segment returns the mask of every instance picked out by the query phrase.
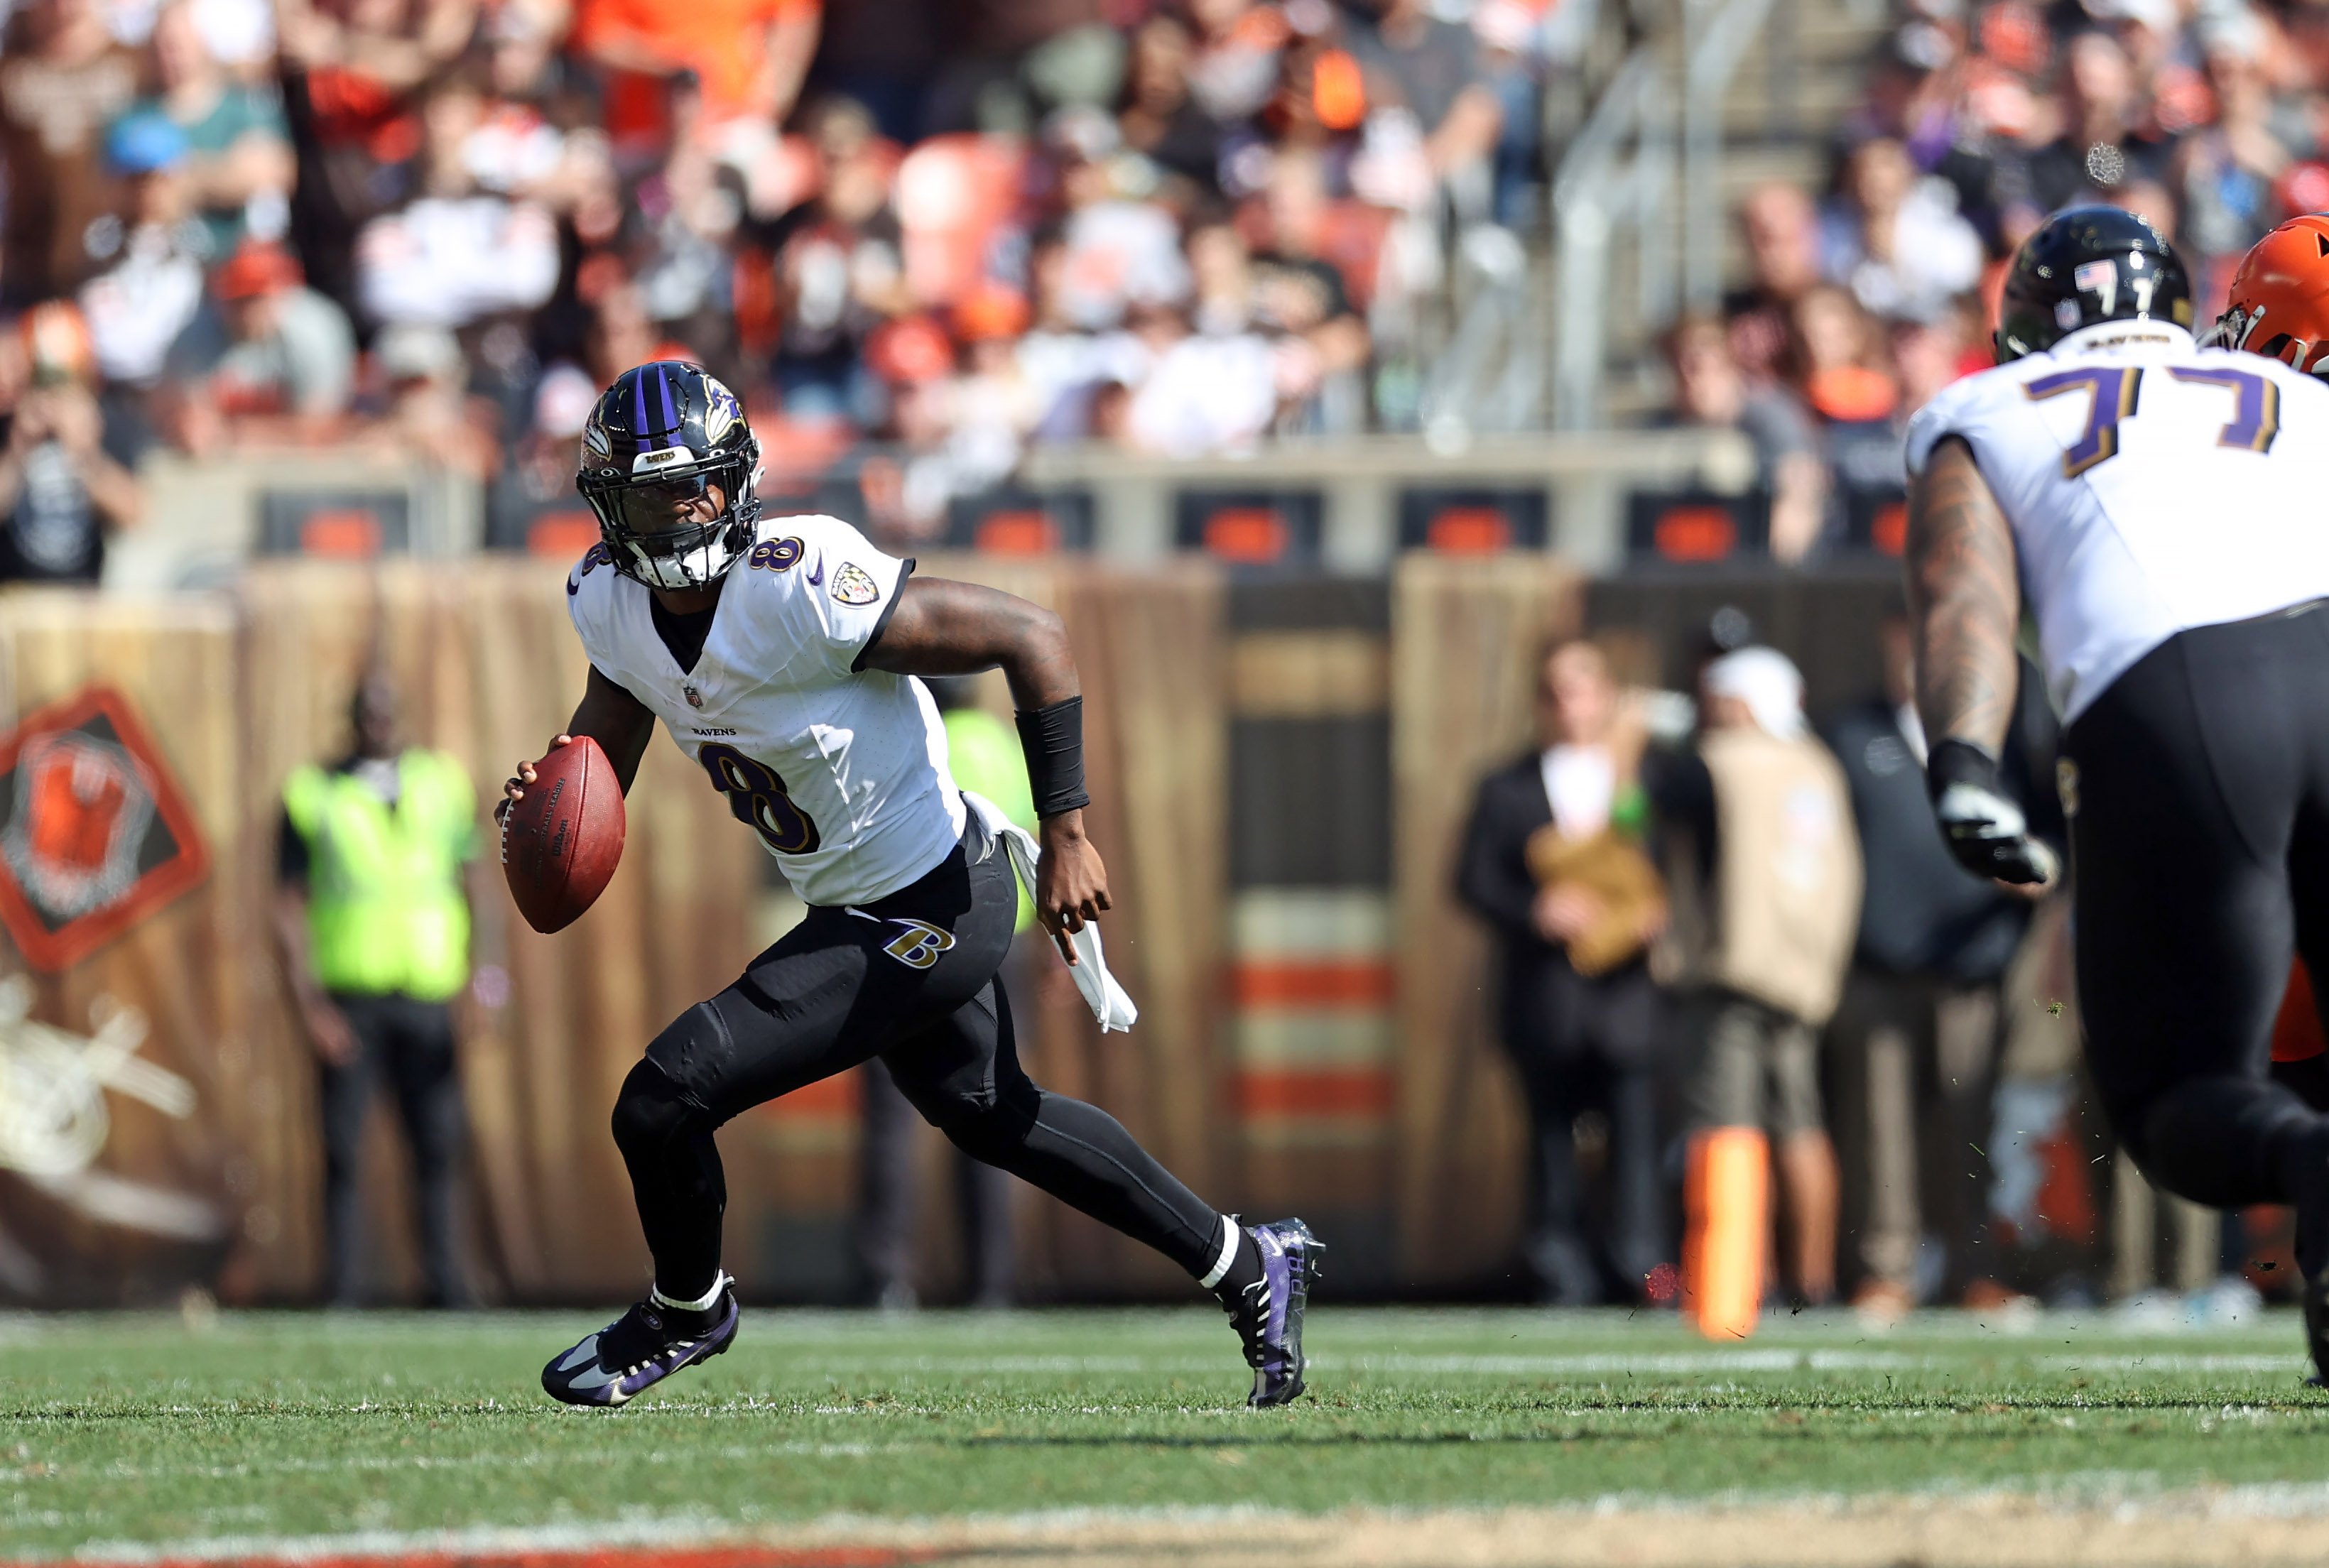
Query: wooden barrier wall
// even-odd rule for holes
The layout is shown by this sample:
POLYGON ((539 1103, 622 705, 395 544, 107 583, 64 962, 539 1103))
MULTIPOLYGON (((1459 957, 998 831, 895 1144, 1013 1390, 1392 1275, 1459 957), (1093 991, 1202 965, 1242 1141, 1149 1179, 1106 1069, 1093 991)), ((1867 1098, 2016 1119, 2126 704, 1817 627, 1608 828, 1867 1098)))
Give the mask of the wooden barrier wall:
MULTIPOLYGON (((42 592, 0 595, 0 716, 13 717, 101 680, 130 696, 192 797, 216 862, 206 884, 65 974, 40 981, 38 1017, 82 1030, 101 994, 140 1007, 154 1021, 146 1056, 195 1083, 201 1108, 182 1122, 112 1095, 116 1131, 100 1167, 222 1216, 218 1235, 165 1238, 98 1223, 80 1207, 0 1175, 0 1290, 46 1300, 148 1300, 200 1281, 234 1300, 308 1300, 319 1282, 321 1246, 313 1066, 282 993, 269 924, 281 780, 294 765, 347 745, 345 707, 360 672, 377 658, 400 683, 411 737, 455 754, 477 780, 483 807, 517 756, 536 754, 570 712, 585 674, 554 568, 482 559, 450 568, 289 563, 254 568, 229 594, 149 600, 42 592), (63 1263, 35 1292, 8 1274, 9 1246, 63 1263)), ((1143 1009, 1135 1033, 1101 1038, 1056 962, 1015 1002, 1028 1068, 1048 1087, 1104 1104, 1199 1192, 1231 1209, 1294 1181, 1254 1155, 1238 1122, 1228 941, 1230 638, 1223 578, 1210 564, 1180 561, 1134 575, 1085 562, 927 559, 922 571, 985 581, 1057 609, 1068 625, 1088 692, 1091 831, 1108 859, 1117 909, 1106 924, 1111 962, 1143 1009)), ((658 737, 633 795, 624 865, 597 908, 566 934, 542 938, 514 918, 487 846, 480 874, 478 956, 512 977, 505 1006, 462 1005, 476 1193, 475 1249, 489 1295, 512 1300, 616 1300, 636 1293, 647 1267, 606 1118, 623 1075, 667 1019, 726 983, 768 934, 766 862, 696 768, 658 737)), ((1410 556, 1393 581, 1390 671, 1397 1098, 1360 1203, 1378 1205, 1396 1267, 1372 1288, 1469 1287, 1508 1263, 1520 1207, 1519 1116, 1485 1008, 1485 942, 1449 893, 1453 848, 1478 775, 1525 742, 1535 652, 1579 620, 1578 580, 1556 560, 1522 555, 1475 561, 1410 556)), ((847 1284, 847 1218, 858 1183, 853 1084, 842 1079, 746 1114, 727 1129, 730 1266, 761 1298, 831 1298, 847 1284)), ((1023 1287, 1031 1298, 1185 1294, 1171 1265, 1029 1189, 1019 1208, 1023 1287)), ((418 1289, 401 1180, 372 1181, 377 1288, 392 1300, 418 1289)), ((938 1253, 935 1295, 951 1272, 946 1150, 928 1135, 926 1228, 938 1253)), ((382 1107, 369 1153, 378 1178, 401 1165, 382 1107)), ((980 700, 1008 712, 1001 677, 985 677, 980 700)))
MULTIPOLYGON (((174 1194, 221 1218, 214 1236, 169 1239, 98 1222, 75 1205, 0 1175, 0 1289, 41 1300, 137 1300, 205 1281, 233 1300, 304 1300, 317 1287, 322 1245, 312 1064, 280 985, 269 922, 281 781, 294 765, 347 746, 346 704, 361 671, 378 659, 400 685, 410 738, 453 753, 477 780, 483 807, 519 755, 536 755, 580 696, 586 664, 567 622, 560 571, 526 561, 476 560, 455 570, 395 562, 370 569, 303 562, 255 568, 229 595, 150 600, 53 592, 0 595, 0 713, 9 719, 100 680, 125 690, 192 798, 216 865, 206 884, 61 976, 40 980, 35 1017, 86 1032, 91 1001, 109 995, 153 1018, 145 1056, 196 1084, 197 1114, 181 1122, 112 1094, 115 1131, 99 1169, 174 1194)), ((478 961, 504 965, 513 981, 505 1006, 460 1006, 476 1189, 475 1247, 489 1295, 514 1300, 615 1300, 635 1293, 646 1268, 606 1118, 624 1074, 669 1018, 726 983, 759 944, 764 858, 691 763, 658 737, 632 797, 622 868, 596 908, 567 933, 542 938, 514 917, 486 844, 476 902, 478 961)), ((1137 1032, 1102 1038, 1056 963, 1020 1007, 1029 1066, 1048 1085, 1104 1103, 1195 1187, 1232 1202, 1214 1058, 1222 906, 1223 712, 1219 576, 1199 566, 1127 577, 1075 564, 1014 569, 967 559, 927 564, 926 571, 984 578, 1058 608, 1070 627, 1093 713, 1090 822, 1111 869, 1110 959, 1144 1010, 1137 1032)), ((747 1114, 721 1136, 731 1174, 729 1254, 747 1287, 770 1296, 832 1293, 856 1181, 852 1088, 844 1081, 747 1114)), ((1020 1228, 1030 1294, 1143 1294, 1178 1284, 1169 1265, 1031 1191, 1020 1228)), ((400 1149, 382 1105, 368 1145, 377 1290, 394 1300, 417 1288, 400 1149)), ((949 1206, 931 1202, 932 1231, 943 1232, 949 1206)))
POLYGON ((1509 1261, 1521 1221, 1523 1122, 1516 1086, 1495 1039, 1485 930, 1454 898, 1454 861, 1478 778, 1531 745, 1537 657, 1556 636, 1572 634, 1581 623, 1581 578, 1556 558, 1522 555, 1471 559, 1411 553, 1403 558, 1393 580, 1391 693, 1399 1049, 1397 1222, 1407 1280, 1419 1288, 1476 1282, 1509 1261))
POLYGON ((13 1294, 47 1300, 101 1300, 156 1295, 186 1280, 207 1279, 251 1236, 283 1243, 272 1164, 276 1149, 300 1119, 278 1066, 250 1035, 253 969, 243 960, 264 919, 239 868, 248 859, 240 797, 247 774, 234 716, 240 661, 232 607, 219 600, 177 599, 157 604, 36 591, 0 598, 0 712, 12 716, 68 697, 98 680, 128 693, 183 784, 218 869, 205 883, 59 976, 35 977, 33 1017, 87 1034, 96 1008, 117 1003, 142 1010, 151 1026, 138 1056, 190 1081, 198 1097, 193 1115, 179 1121, 123 1094, 108 1094, 112 1131, 99 1165, 73 1183, 40 1185, 0 1176, 0 1272, 13 1294), (113 1223, 126 1210, 139 1225, 113 1223))

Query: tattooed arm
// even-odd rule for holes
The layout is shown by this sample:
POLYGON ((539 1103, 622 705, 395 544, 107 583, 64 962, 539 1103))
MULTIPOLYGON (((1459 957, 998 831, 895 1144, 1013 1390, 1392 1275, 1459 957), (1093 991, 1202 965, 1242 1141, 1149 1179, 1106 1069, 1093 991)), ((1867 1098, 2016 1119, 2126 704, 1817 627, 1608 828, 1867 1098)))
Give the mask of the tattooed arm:
POLYGON ((1934 743, 1952 739, 1971 743, 1994 758, 2000 754, 2013 712, 2019 681, 2015 642, 2020 609, 2015 553, 2011 531, 1963 438, 1949 437, 1938 443, 1910 493, 1906 550, 1907 590, 1913 629, 1918 709, 1927 734, 1934 743))
POLYGON ((1928 737, 1927 782, 1939 826, 1953 855, 1968 869, 2018 887, 2043 887, 2055 882, 2060 867, 2052 849, 2029 833, 2025 814, 2000 788, 1998 760, 2015 710, 2020 674, 2014 645, 2020 607, 2015 553, 2011 531, 1965 440, 1951 436, 1938 442, 1911 491, 1906 555, 1907 587, 1913 631, 1919 711, 1928 737))

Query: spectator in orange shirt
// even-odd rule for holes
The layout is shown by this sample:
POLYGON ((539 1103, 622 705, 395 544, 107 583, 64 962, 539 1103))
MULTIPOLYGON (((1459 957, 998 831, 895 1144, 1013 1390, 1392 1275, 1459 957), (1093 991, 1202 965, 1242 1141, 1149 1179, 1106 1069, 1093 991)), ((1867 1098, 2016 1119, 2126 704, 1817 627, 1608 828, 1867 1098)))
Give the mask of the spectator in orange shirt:
POLYGON ((1798 383, 1805 401, 1823 418, 1839 424, 1873 423, 1890 418, 1899 401, 1899 389, 1888 364, 1872 316, 1848 290, 1832 284, 1810 289, 1798 300, 1794 313, 1795 351, 1798 383))
POLYGON ((820 0, 579 0, 570 45, 610 73, 606 94, 607 128, 622 156, 652 156, 671 132, 662 92, 672 78, 687 71, 700 84, 706 128, 748 119, 773 125, 790 114, 816 50, 821 26, 820 0))

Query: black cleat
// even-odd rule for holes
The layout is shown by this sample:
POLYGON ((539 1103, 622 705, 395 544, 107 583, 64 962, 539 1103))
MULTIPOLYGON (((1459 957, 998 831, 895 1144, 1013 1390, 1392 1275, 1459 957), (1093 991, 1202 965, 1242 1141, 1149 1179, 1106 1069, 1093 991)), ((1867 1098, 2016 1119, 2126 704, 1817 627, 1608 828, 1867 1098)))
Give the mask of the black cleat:
POLYGON ((1256 1374, 1248 1405, 1264 1407, 1287 1404, 1304 1393, 1306 1361, 1301 1343, 1308 1286, 1319 1274, 1316 1256, 1325 1248, 1298 1217, 1244 1228, 1259 1247, 1263 1278, 1247 1288, 1227 1310, 1243 1342, 1245 1357, 1256 1374))
POLYGON ((684 1368, 724 1353, 735 1340, 741 1314, 731 1282, 723 1275, 721 1294, 712 1307, 702 1314, 663 1307, 651 1298, 636 1305, 609 1327, 589 1336, 544 1366, 542 1385, 552 1396, 569 1404, 616 1407, 684 1368))

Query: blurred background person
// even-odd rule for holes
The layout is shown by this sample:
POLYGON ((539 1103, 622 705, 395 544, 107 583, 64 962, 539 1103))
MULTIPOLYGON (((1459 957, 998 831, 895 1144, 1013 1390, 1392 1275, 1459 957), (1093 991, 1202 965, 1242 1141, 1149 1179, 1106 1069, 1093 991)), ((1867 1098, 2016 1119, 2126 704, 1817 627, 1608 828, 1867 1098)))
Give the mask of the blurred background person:
POLYGON ((1749 259, 1749 283, 1727 296, 1722 305, 1735 357, 1747 376, 1760 384, 1777 380, 1786 371, 1796 303, 1822 279, 1818 212, 1811 197, 1800 185, 1772 180, 1754 186, 1741 204, 1738 220, 1749 259))
POLYGON ((354 252, 357 234, 366 222, 403 200, 410 186, 410 164, 420 146, 421 130, 415 102, 417 93, 467 50, 476 31, 479 0, 279 0, 275 8, 279 43, 279 80, 298 166, 292 198, 292 227, 300 263, 314 287, 348 312, 356 309, 354 252))
MULTIPOLYGON (((1862 905, 1851 973, 1825 1039, 1836 1094, 1832 1109, 1842 1172, 1847 1277, 1855 1308, 1891 1322, 1928 1300, 1990 1305, 1967 1294, 1998 1291, 1985 1261, 1991 1103, 2002 1027, 2000 985, 2028 927, 2032 901, 1959 867, 1935 830, 1923 771, 1927 740, 1915 709, 1912 646, 1905 611, 1895 610, 1881 625, 1884 690, 1834 716, 1821 732, 1843 770, 1871 893, 1862 905)), ((2051 783, 2051 725, 2032 686, 2001 769, 2034 823, 2059 825, 2051 783)))
POLYGON ((205 33, 201 0, 174 0, 156 15, 152 43, 159 92, 137 106, 167 119, 185 138, 184 173, 192 208, 205 230, 207 256, 215 261, 231 255, 247 233, 269 240, 281 239, 289 225, 289 198, 297 175, 297 163, 278 92, 238 79, 219 57, 212 38, 205 33))
POLYGON ((476 81, 459 73, 432 81, 420 95, 420 141, 410 199, 369 221, 356 237, 354 257, 355 297, 366 320, 378 323, 464 326, 496 312, 530 310, 546 303, 560 278, 561 258, 555 223, 540 205, 483 188, 467 154, 484 117, 486 103, 476 81))
POLYGON ((391 1091, 411 1158, 427 1305, 448 1309, 473 1305, 460 1244, 463 1114, 452 1002, 468 985, 471 908, 464 875, 477 855, 477 807, 473 783, 454 757, 401 740, 396 690, 384 673, 364 678, 350 704, 351 750, 333 763, 298 767, 284 784, 273 924, 286 986, 316 1060, 324 1154, 327 1300, 341 1307, 364 1304, 359 1180, 363 1134, 375 1086, 391 1091))
POLYGON ((403 324, 385 329, 376 339, 372 358, 386 402, 366 437, 435 466, 449 470, 481 487, 493 486, 503 463, 498 409, 491 399, 469 393, 467 366, 457 337, 442 325, 403 324))
POLYGON ((741 136, 751 146, 791 113, 816 52, 822 26, 820 0, 716 0, 712 4, 673 5, 665 0, 577 0, 570 45, 600 70, 608 126, 621 158, 635 163, 658 155, 674 133, 668 91, 684 75, 702 92, 707 136, 741 136))
POLYGON ((14 9, 0 26, 0 162, 5 165, 5 226, 0 226, 0 308, 18 309, 75 290, 97 268, 84 243, 91 226, 108 214, 114 192, 101 164, 105 128, 136 99, 144 69, 138 53, 115 41, 98 0, 34 0, 14 9))
POLYGON ((883 322, 906 313, 914 303, 904 271, 903 239, 891 195, 897 148, 879 139, 871 114, 853 100, 834 98, 805 110, 820 177, 815 194, 778 218, 768 234, 780 324, 775 347, 773 379, 787 419, 804 422, 844 422, 864 431, 878 428, 887 412, 879 380, 865 362, 866 340, 883 322))
POLYGON ((2173 139, 2145 121, 2145 108, 2126 48, 2111 33, 2089 27, 2074 33, 2060 48, 2058 84, 2060 132, 2052 140, 2033 149, 2011 148, 2004 177, 2006 186, 2036 217, 2082 202, 2107 199, 2107 192, 2137 178, 2159 180, 2166 175, 2173 139))
POLYGON ((2271 94, 2264 55, 2269 42, 2265 24, 2250 11, 2236 10, 2211 18, 2202 30, 2207 81, 2219 108, 2213 124, 2195 130, 2178 147, 2174 160, 2179 202, 2190 242, 2206 255, 2237 256, 2263 237, 2286 213, 2276 187, 2299 156, 2313 155, 2319 140, 2310 114, 2292 104, 2286 113, 2271 94))
POLYGON ((1945 179, 1919 174, 1902 142, 1880 136, 1862 144, 1851 155, 1843 174, 1843 199, 1832 209, 1823 228, 1824 270, 1830 280, 1848 286, 1864 307, 1881 316, 1931 322, 1945 314, 1954 297, 1978 283, 1985 258, 1980 236, 1959 213, 1957 192, 1945 179))
POLYGON ((1795 394, 1782 385, 1750 383, 1734 355, 1733 338, 1719 323, 1704 318, 1686 318, 1665 334, 1666 355, 1675 388, 1673 408, 1658 422, 1678 427, 1735 430, 1746 437, 1754 448, 1756 485, 1769 498, 1768 546, 1772 557, 1787 565, 1801 561, 1815 549, 1826 526, 1830 478, 1820 451, 1817 433, 1795 394))
POLYGON ((111 446, 105 416, 91 389, 96 364, 86 330, 71 305, 53 301, 29 311, 11 333, 0 392, 10 404, 0 416, 5 430, 0 465, 0 581, 95 584, 101 574, 108 539, 140 521, 146 499, 133 471, 135 454, 111 446))
POLYGON ((1366 72, 1370 101, 1404 110, 1421 139, 1421 148, 1432 175, 1465 190, 1457 198, 1469 211, 1485 216, 1487 178, 1503 127, 1504 107, 1489 78, 1479 43, 1469 28, 1443 19, 1418 0, 1368 0, 1372 19, 1350 29, 1350 52, 1366 72))
POLYGON ((1495 930, 1500 952, 1500 1036, 1520 1078, 1529 1125, 1528 1218, 1523 1250, 1538 1300, 1569 1306, 1640 1300, 1651 1270, 1669 1259, 1662 1206, 1655 1088, 1662 1017, 1645 953, 1666 920, 1662 885, 1643 848, 1648 809, 1636 774, 1642 743, 1638 722, 1622 716, 1620 693, 1599 648, 1576 641, 1553 649, 1542 667, 1536 693, 1540 746, 1480 783, 1457 867, 1459 897, 1495 930), (1610 1198, 1606 1229, 1590 1217, 1577 1150, 1577 1128, 1589 1114, 1602 1120, 1610 1198))
MULTIPOLYGON (((1643 778, 1653 804, 1673 840, 1668 855, 1679 983, 1688 1015, 1683 1028, 1683 1092, 1693 1140, 1702 1152, 1721 1141, 1754 1150, 1768 1146, 1787 1220, 1783 1265, 1796 1300, 1818 1306, 1834 1294, 1838 1175, 1820 1094, 1818 1033, 1837 1007, 1862 895, 1862 869, 1845 784, 1834 758, 1811 733, 1802 713, 1802 677, 1791 662, 1770 647, 1747 646, 1709 662, 1701 678, 1702 733, 1695 747, 1645 753, 1643 778)), ((1759 1202, 1734 1207, 1719 1181, 1693 1181, 1687 1197, 1697 1256, 1717 1244, 1707 1233, 1741 1226, 1755 1236, 1716 1250, 1760 1258, 1766 1215, 1759 1202)), ((1693 1151, 1694 1172, 1713 1167, 1693 1151)))
POLYGON ((158 112, 141 110, 122 117, 107 133, 105 163, 126 189, 121 211, 101 221, 105 267, 78 294, 99 371, 106 383, 100 396, 110 423, 118 423, 142 446, 151 438, 153 412, 150 401, 171 347, 199 311, 212 255, 211 232, 194 214, 195 188, 185 169, 191 154, 185 135, 175 123, 158 112))
POLYGON ((158 400, 165 427, 177 446, 199 456, 249 441, 316 441, 341 433, 340 418, 348 411, 354 393, 356 350, 353 326, 336 303, 304 285, 300 266, 278 245, 250 239, 212 277, 210 299, 173 345, 165 360, 158 400))

